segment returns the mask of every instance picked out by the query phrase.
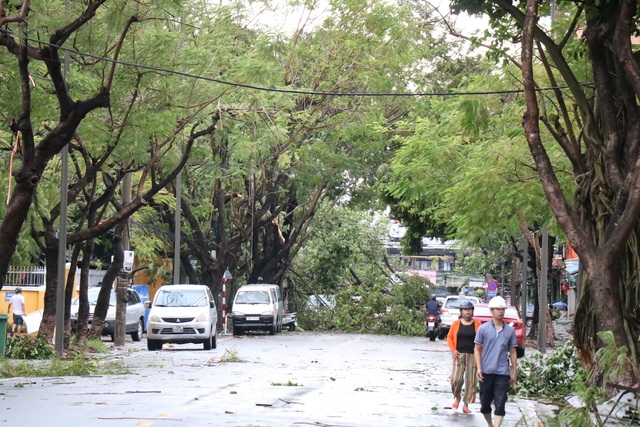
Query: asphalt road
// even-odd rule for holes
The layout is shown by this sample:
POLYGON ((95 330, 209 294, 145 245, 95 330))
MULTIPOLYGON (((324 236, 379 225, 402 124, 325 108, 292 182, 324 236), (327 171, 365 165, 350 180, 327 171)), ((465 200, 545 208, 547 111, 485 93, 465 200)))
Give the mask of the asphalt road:
MULTIPOLYGON (((125 348, 115 349, 101 359, 118 359, 134 373, 128 375, 44 378, 17 378, 0 380, 0 426, 90 426, 94 427, 145 426, 351 426, 486 426, 477 402, 471 405, 472 415, 451 409, 452 396, 449 388, 450 354, 444 341, 431 342, 424 338, 351 334, 315 334, 295 331, 269 336, 219 337, 217 350, 203 351, 201 345, 166 345, 162 351, 146 351, 146 338, 137 344, 128 340, 125 348)), ((510 399, 503 426, 539 426, 536 411, 541 409, 534 401, 510 399)))

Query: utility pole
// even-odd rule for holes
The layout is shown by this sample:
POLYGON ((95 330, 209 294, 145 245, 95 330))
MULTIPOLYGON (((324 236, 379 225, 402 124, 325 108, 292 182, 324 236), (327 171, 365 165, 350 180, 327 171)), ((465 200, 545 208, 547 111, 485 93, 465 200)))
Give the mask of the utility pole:
MULTIPOLYGON (((128 282, 128 272, 121 270, 116 280, 116 316, 114 330, 114 346, 121 347, 125 345, 126 335, 126 316, 127 294, 126 290, 128 282)), ((131 203, 132 183, 132 177, 129 172, 123 177, 122 190, 122 197, 123 205, 125 206, 131 203)), ((130 250, 129 222, 127 218, 122 234, 122 238, 123 248, 126 255, 130 250)), ((127 261, 125 255, 125 262, 127 261)))
MULTIPOLYGON (((67 239, 68 185, 68 144, 65 144, 62 150, 61 157, 61 182, 60 189, 61 193, 60 206, 60 225, 58 239, 58 267, 57 278, 56 303, 55 340, 54 338, 55 350, 58 355, 62 355, 64 346, 65 289, 66 281, 66 253, 67 239)), ((64 64, 63 73, 65 85, 68 91, 67 77, 68 78, 70 56, 68 50, 64 51, 64 64)), ((70 15, 70 0, 65 0, 65 8, 67 19, 70 15)))
POLYGON ((512 263, 510 283, 511 285, 510 293, 511 301, 511 305, 517 306, 517 259, 514 252, 512 255, 512 263))
POLYGON ((541 259, 540 261, 541 267, 539 293, 539 313, 538 336, 538 348, 540 352, 544 354, 546 353, 547 340, 547 322, 551 320, 548 317, 548 302, 547 298, 548 278, 548 229, 544 228, 542 231, 542 238, 541 259))

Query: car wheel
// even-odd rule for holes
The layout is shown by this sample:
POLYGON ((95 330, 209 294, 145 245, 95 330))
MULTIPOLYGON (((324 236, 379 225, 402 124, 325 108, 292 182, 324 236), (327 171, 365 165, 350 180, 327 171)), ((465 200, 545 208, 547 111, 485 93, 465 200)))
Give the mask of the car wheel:
POLYGON ((115 343, 115 335, 113 334, 108 335, 110 336, 111 341, 115 343))
POLYGON ((163 343, 158 340, 147 339, 147 346, 149 351, 161 350, 163 343))
POLYGON ((217 348, 217 331, 215 331, 213 336, 212 339, 212 348, 215 349, 217 348))
POLYGON ((233 335, 235 336, 239 336, 243 334, 243 330, 239 327, 234 327, 233 330, 233 335))
POLYGON ((269 331, 270 336, 271 335, 275 335, 277 332, 277 323, 273 324, 269 331))
POLYGON ((203 341, 203 346, 204 350, 211 350, 212 346, 212 337, 208 337, 207 339, 203 341))
POLYGON ((132 340, 137 342, 141 340, 143 335, 143 320, 139 320, 137 323, 137 327, 136 331, 131 334, 132 338, 132 340))

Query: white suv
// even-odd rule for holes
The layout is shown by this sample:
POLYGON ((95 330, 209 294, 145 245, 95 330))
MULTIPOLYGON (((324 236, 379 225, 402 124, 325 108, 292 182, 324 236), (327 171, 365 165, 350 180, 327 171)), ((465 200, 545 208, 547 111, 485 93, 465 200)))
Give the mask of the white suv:
POLYGON ((460 311, 459 307, 461 302, 465 300, 471 301, 474 305, 483 302, 480 298, 476 297, 459 295, 454 295, 446 297, 441 309, 441 323, 440 327, 443 332, 440 336, 448 334, 450 328, 453 322, 458 319, 460 315, 460 311))
POLYGON ((163 285, 156 293, 149 314, 147 326, 147 341, 148 351, 161 350, 164 343, 202 343, 205 351, 217 348, 217 315, 216 306, 211 291, 206 285, 196 284, 180 284, 178 285, 163 285))

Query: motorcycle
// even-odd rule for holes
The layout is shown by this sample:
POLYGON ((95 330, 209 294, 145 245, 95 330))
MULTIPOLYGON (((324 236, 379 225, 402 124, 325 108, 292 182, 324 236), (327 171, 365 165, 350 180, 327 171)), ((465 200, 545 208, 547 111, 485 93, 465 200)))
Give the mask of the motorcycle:
POLYGON ((441 321, 440 316, 432 315, 427 315, 425 326, 425 334, 431 341, 435 341, 440 334, 440 325, 441 321))
POLYGON ((282 324, 282 328, 287 330, 292 331, 296 329, 296 313, 294 312, 292 313, 285 313, 283 317, 282 324))

